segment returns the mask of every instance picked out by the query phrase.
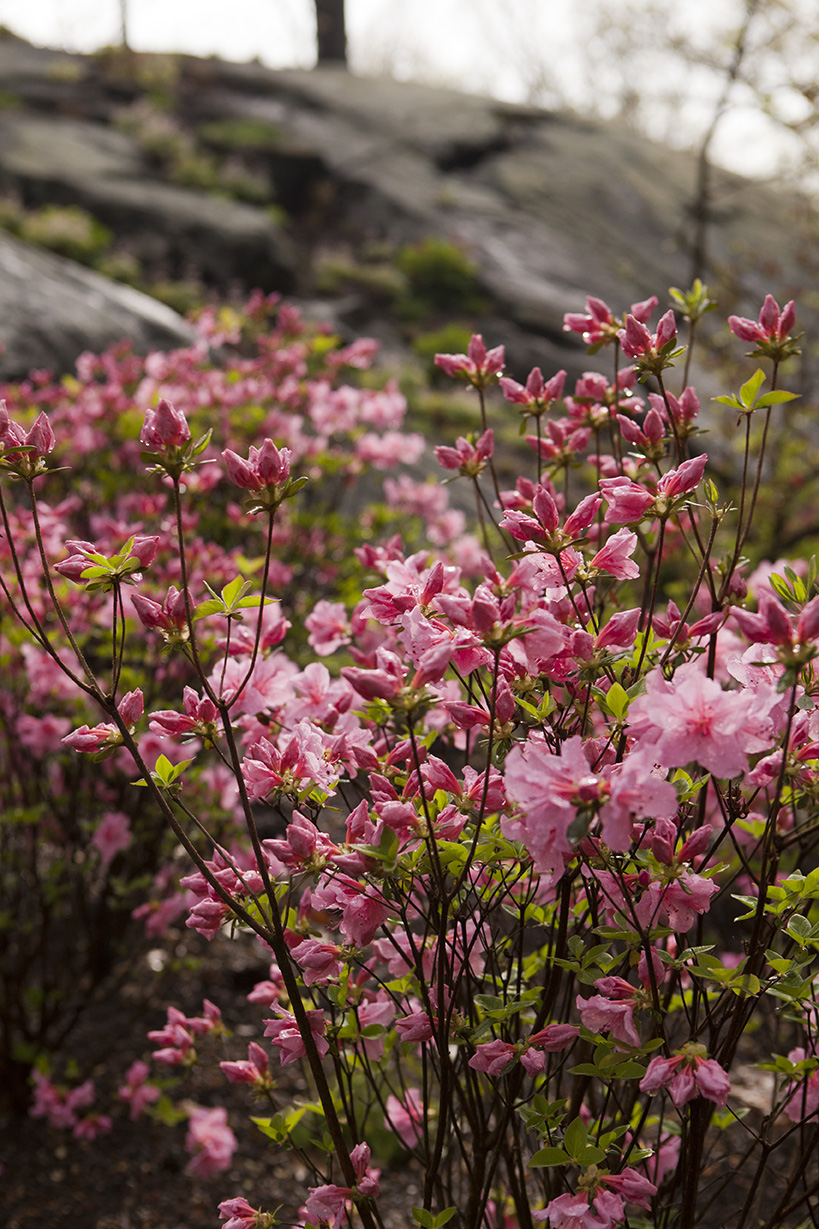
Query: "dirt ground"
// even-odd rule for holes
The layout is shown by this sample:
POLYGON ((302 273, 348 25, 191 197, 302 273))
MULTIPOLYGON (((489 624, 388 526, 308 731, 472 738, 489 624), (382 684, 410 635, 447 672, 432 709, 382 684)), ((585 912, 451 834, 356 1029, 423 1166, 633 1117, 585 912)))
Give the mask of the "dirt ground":
MULTIPOLYGON (((141 977, 87 1015, 69 1044, 82 1076, 92 1075, 98 1088, 94 1110, 112 1114, 113 1130, 89 1143, 25 1115, 7 1115, 0 1123, 0 1229, 219 1229, 218 1203, 243 1194, 253 1206, 278 1213, 281 1223, 294 1223, 310 1186, 320 1184, 300 1158, 264 1138, 250 1121, 250 1114, 268 1117, 273 1110, 251 1100, 248 1088, 228 1084, 218 1067, 218 1059, 245 1059, 248 1040, 260 1039, 266 1008, 246 1002, 247 992, 269 972, 249 939, 203 947, 197 936, 184 935, 178 950, 182 968, 157 976, 143 963, 141 977), (168 1092, 173 1101, 226 1106, 238 1146, 229 1170, 204 1181, 185 1172, 190 1156, 185 1147, 186 1121, 168 1125, 145 1116, 134 1124, 115 1093, 132 1061, 151 1056, 146 1032, 165 1024, 165 1006, 172 1003, 191 1015, 201 1014, 203 996, 219 1004, 232 1037, 202 1044, 217 1049, 168 1092), (199 958, 190 967, 189 956, 195 951, 199 958)), ((736 1174, 725 1190, 722 1183, 749 1141, 744 1128, 737 1126, 724 1133, 706 1168, 703 1185, 716 1193, 710 1207, 703 1207, 700 1229, 730 1229, 733 1214, 743 1201, 748 1174, 736 1174)), ((410 1229, 412 1205, 420 1203, 417 1175, 404 1158, 382 1172, 380 1209, 387 1229, 410 1229)), ((755 1068, 751 1061, 732 1076, 733 1095, 749 1107, 748 1124, 761 1122, 769 1096, 768 1075, 755 1068)), ((274 1057, 280 1108, 308 1092, 295 1067, 280 1069, 274 1057)), ((757 1214, 747 1225, 752 1229, 776 1203, 787 1157, 759 1190, 757 1214)), ((152 1079, 173 1078, 174 1071, 153 1065, 152 1079)), ((812 1223, 803 1213, 780 1228, 812 1223)))

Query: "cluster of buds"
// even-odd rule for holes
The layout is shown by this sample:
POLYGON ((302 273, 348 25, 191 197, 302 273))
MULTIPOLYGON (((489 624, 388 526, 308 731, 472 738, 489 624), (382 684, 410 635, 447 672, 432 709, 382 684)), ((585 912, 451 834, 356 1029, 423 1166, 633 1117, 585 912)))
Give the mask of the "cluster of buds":
POLYGON ((729 316, 728 321, 731 331, 742 340, 753 343, 755 347, 751 354, 756 357, 767 357, 777 363, 800 353, 797 343, 802 335, 789 336, 795 324, 795 306, 793 301, 789 301, 781 310, 776 300, 769 293, 765 299, 756 322, 744 317, 729 316))
POLYGON ((666 367, 673 365, 673 360, 682 353, 682 348, 677 347, 677 334, 675 317, 670 309, 660 319, 656 333, 651 334, 644 323, 631 314, 626 315, 624 328, 618 331, 618 338, 624 354, 633 361, 639 379, 642 383, 649 375, 659 376, 666 367))
POLYGON ((450 377, 461 379, 473 387, 480 390, 487 388, 503 369, 505 362, 505 348, 501 345, 487 351, 481 335, 472 335, 466 354, 447 354, 439 353, 434 356, 434 363, 450 377))
MULTIPOLYGON (((101 723, 92 728, 84 725, 71 732, 61 740, 63 744, 76 751, 104 758, 123 743, 123 737, 116 725, 112 723, 101 723)), ((141 719, 144 709, 143 691, 137 689, 126 694, 116 707, 123 724, 133 733, 136 722, 141 719)))
MULTIPOLYGON (((579 333, 592 354, 605 344, 618 340, 620 332, 623 327, 623 321, 615 318, 606 302, 589 295, 586 299, 587 314, 577 313, 565 313, 564 318, 564 331, 579 333)), ((631 305, 629 314, 634 320, 644 324, 649 320, 658 304, 656 296, 631 305)))
MULTIPOLYGON (((141 622, 146 628, 160 630, 167 644, 172 645, 187 641, 189 634, 186 611, 186 592, 170 585, 162 604, 140 594, 132 595, 131 600, 134 608, 141 622)), ((188 592, 187 601, 191 598, 188 592)))
POLYGON ((190 472, 194 467, 196 458, 207 448, 212 434, 210 430, 194 442, 191 442, 191 432, 184 414, 175 408, 166 399, 160 398, 156 410, 147 409, 139 441, 147 451, 143 455, 144 460, 154 462, 153 469, 165 473, 176 482, 184 472, 190 472))
POLYGON ((226 467, 229 479, 237 486, 253 493, 247 511, 254 513, 263 511, 273 514, 284 500, 291 498, 305 485, 307 478, 290 479, 290 450, 286 448, 278 449, 271 439, 267 437, 260 448, 250 446, 248 458, 244 459, 230 449, 223 451, 221 455, 226 467))
POLYGON ((28 481, 46 472, 45 457, 53 450, 56 441, 48 419, 45 413, 41 412, 28 432, 20 424, 11 421, 5 401, 0 402, 0 465, 16 475, 28 481))
POLYGON ((56 572, 77 584, 83 584, 89 593, 97 590, 110 591, 115 585, 123 583, 131 585, 139 583, 142 579, 142 570, 150 565, 156 557, 159 541, 159 536, 133 535, 119 552, 111 556, 106 556, 98 551, 95 544, 84 540, 70 540, 65 544, 71 553, 68 559, 54 565, 56 572))

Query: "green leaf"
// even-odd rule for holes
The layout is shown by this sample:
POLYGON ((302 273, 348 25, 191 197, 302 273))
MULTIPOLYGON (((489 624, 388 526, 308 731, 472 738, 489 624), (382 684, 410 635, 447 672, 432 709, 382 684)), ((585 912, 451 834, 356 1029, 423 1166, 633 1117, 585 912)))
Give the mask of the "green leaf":
POLYGON ((193 617, 194 621, 207 617, 218 612, 224 612, 224 604, 220 598, 213 598, 199 604, 195 609, 193 613, 193 617))
POLYGON ((755 403, 756 408, 765 407, 790 401, 799 398, 800 394, 795 393, 783 390, 775 390, 763 395, 755 403))
POLYGON ((413 1218, 417 1224, 423 1227, 423 1229, 433 1229, 434 1223, 432 1214, 425 1209, 413 1207, 412 1212, 413 1218))
POLYGON ((586 1125, 582 1118, 577 1117, 567 1126, 564 1136, 564 1146, 573 1159, 577 1159, 580 1153, 586 1146, 588 1134, 586 1125))
POLYGON ((628 710, 629 704, 629 697, 627 693, 620 683, 614 682, 611 686, 606 694, 606 706, 618 722, 622 722, 628 710))
POLYGON ((476 1005, 487 1011, 496 1011, 504 1008, 504 1003, 501 997, 490 995, 476 994, 473 999, 476 1005))
POLYGON ((761 369, 757 369, 755 373, 742 385, 739 391, 739 395, 742 406, 749 409, 754 406, 761 387, 765 379, 765 372, 761 369))
POLYGON ((225 606, 231 607, 234 602, 240 595, 245 585, 244 579, 240 574, 222 588, 221 592, 221 596, 225 606))
POLYGON ((549 1167, 569 1164, 571 1160, 570 1156, 562 1149, 553 1147, 546 1147, 534 1153, 529 1162, 529 1167, 535 1168, 544 1167, 549 1167))
POLYGON ((587 1166, 597 1164, 605 1159, 606 1152, 602 1149, 593 1145, 587 1145, 581 1152, 576 1159, 580 1165, 587 1166))
POLYGON ((798 914, 794 914, 789 920, 786 927, 786 931, 795 937, 805 939, 809 938, 812 934, 812 927, 808 919, 802 915, 798 914))

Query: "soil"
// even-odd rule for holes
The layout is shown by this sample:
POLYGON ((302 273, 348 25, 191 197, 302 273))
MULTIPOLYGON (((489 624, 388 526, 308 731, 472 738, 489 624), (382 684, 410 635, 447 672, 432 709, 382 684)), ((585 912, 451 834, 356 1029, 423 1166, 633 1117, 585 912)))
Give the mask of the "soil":
MULTIPOLYGON (((125 988, 86 1014, 67 1047, 78 1066, 78 1079, 93 1076, 98 1093, 93 1109, 111 1115, 114 1129, 92 1141, 79 1140, 24 1114, 0 1119, 0 1228, 18 1229, 219 1229, 218 1203, 241 1194, 255 1207, 278 1212, 279 1224, 295 1223, 310 1186, 321 1184, 300 1157, 265 1139, 250 1120, 250 1115, 269 1116, 274 1110, 253 1101, 247 1088, 228 1084, 218 1067, 219 1059, 244 1059, 248 1040, 261 1040, 266 1008, 246 1002, 249 990, 269 973, 259 950, 248 937, 206 945, 196 935, 177 933, 166 970, 158 975, 143 961, 125 988), (198 1043, 205 1059, 167 1091, 175 1104, 225 1105, 238 1145, 230 1169, 206 1180, 187 1174, 186 1123, 183 1117, 172 1126, 145 1115, 133 1123, 116 1093, 131 1062, 151 1057, 146 1031, 162 1027, 169 1003, 192 1015, 201 1014, 203 996, 219 1005, 231 1037, 198 1043)), ((748 1144, 747 1128, 759 1126, 770 1103, 769 1076, 754 1066, 759 1057, 749 1051, 745 1064, 732 1072, 732 1103, 745 1102, 749 1117, 725 1131, 705 1163, 702 1209, 698 1229, 728 1229, 743 1201, 750 1175, 738 1162, 748 1144)), ((379 1207, 386 1229, 410 1229, 410 1208, 419 1202, 419 1176, 404 1157, 382 1171, 379 1207)), ((747 1229, 763 1222, 780 1200, 791 1158, 779 1156, 779 1163, 760 1188, 747 1229)), ((274 1057, 277 1109, 308 1093, 297 1066, 280 1068, 274 1057)), ((804 1204, 799 1215, 791 1215, 778 1229, 806 1224, 804 1204)), ((154 1065, 151 1079, 173 1079, 176 1071, 154 1065)), ((767 1046, 771 1038, 755 1038, 755 1044, 767 1046)))
MULTIPOLYGON (((93 1076, 98 1095, 92 1110, 111 1115, 114 1129, 92 1141, 78 1140, 38 1119, 7 1113, 0 1122, 0 1225, 5 1229, 191 1229, 215 1229, 222 1224, 216 1207, 223 1200, 243 1194, 255 1208, 278 1212, 281 1223, 295 1222, 310 1186, 320 1184, 298 1157, 262 1137, 249 1115, 268 1116, 275 1110, 253 1101, 246 1087, 228 1084, 218 1067, 218 1059, 246 1059, 248 1040, 261 1039, 266 1008, 246 1003, 247 992, 269 973, 248 939, 218 944, 204 951, 197 937, 185 935, 174 955, 184 965, 197 951, 197 966, 158 976, 143 965, 139 980, 86 1015, 68 1047, 82 1077, 93 1076), (201 1014, 203 996, 218 1004, 233 1036, 199 1046, 207 1060, 182 1077, 169 1094, 175 1104, 224 1105, 238 1144, 230 1169, 205 1180, 185 1173, 191 1155, 185 1150, 186 1121, 168 1125, 145 1115, 133 1123, 115 1093, 132 1061, 151 1057, 146 1031, 164 1026, 166 1006, 171 1003, 193 1016, 201 1014)), ((393 1213, 386 1209, 386 1229, 402 1229, 411 1221, 406 1210, 416 1201, 417 1189, 411 1172, 405 1167, 388 1176, 393 1213)), ((277 1079, 277 1109, 308 1092, 296 1069, 279 1067, 275 1057, 271 1066, 277 1079)), ((173 1078, 175 1070, 152 1065, 151 1080, 173 1078)))

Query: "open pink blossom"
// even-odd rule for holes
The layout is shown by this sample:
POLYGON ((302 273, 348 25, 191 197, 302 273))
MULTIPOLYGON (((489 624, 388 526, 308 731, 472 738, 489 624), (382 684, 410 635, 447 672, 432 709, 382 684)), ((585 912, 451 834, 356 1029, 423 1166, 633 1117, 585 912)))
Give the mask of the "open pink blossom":
POLYGON ((485 388, 498 373, 503 370, 505 359, 504 346, 498 346, 488 351, 480 334, 471 337, 466 354, 435 354, 434 363, 450 377, 462 379, 476 388, 485 388))
POLYGON ((712 1101, 720 1108, 725 1108, 730 1090, 730 1077, 715 1060, 705 1058, 706 1050, 704 1046, 689 1042, 669 1058, 659 1057, 652 1059, 640 1084, 641 1091, 652 1093, 667 1087, 677 1109, 699 1095, 712 1101))
POLYGON ((186 1150, 194 1154, 185 1171, 197 1177, 210 1177, 229 1168, 238 1142, 227 1123, 227 1112, 223 1107, 207 1108, 197 1106, 192 1109, 188 1122, 188 1131, 185 1143, 186 1150))
POLYGON ((99 852, 103 866, 107 867, 118 853, 129 847, 132 839, 130 823, 128 816, 121 812, 110 811, 105 813, 101 821, 97 826, 91 839, 91 843, 99 852))

